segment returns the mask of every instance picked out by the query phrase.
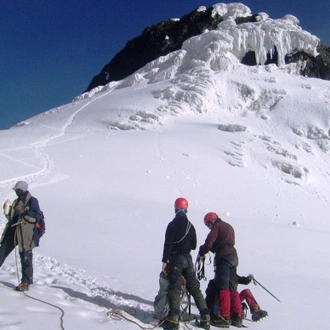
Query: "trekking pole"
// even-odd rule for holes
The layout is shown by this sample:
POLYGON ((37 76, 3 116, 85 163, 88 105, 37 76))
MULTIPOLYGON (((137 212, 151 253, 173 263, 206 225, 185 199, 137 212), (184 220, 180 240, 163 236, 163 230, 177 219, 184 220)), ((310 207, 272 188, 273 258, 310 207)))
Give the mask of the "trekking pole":
POLYGON ((278 298, 274 295, 262 285, 261 286, 260 282, 258 282, 254 277, 253 282, 256 286, 256 282, 258 284, 266 291, 278 301, 281 302, 278 298))

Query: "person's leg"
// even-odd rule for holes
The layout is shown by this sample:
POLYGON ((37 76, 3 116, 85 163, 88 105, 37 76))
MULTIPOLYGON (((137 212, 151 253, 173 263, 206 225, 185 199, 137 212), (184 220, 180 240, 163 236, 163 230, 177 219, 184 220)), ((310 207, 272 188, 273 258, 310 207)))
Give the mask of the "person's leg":
POLYGON ((252 293, 250 289, 245 289, 241 291, 239 295, 240 295, 240 297, 241 301, 246 300, 247 303, 250 309, 251 314, 255 311, 260 309, 260 308, 252 293))
POLYGON ((231 305, 230 291, 227 289, 221 289, 219 293, 219 301, 220 315, 224 318, 228 320, 230 319, 230 313, 231 305))
POLYGON ((186 287, 188 291, 194 299, 195 302, 198 309, 201 314, 209 314, 207 305, 200 289, 200 283, 196 277, 191 257, 190 255, 185 255, 186 261, 186 266, 183 271, 183 276, 185 277, 186 281, 186 287))
POLYGON ((215 284, 216 283, 217 290, 219 293, 219 301, 220 315, 224 318, 228 320, 230 319, 230 293, 229 289, 230 275, 230 266, 227 261, 223 258, 217 258, 216 261, 215 284))
MULTIPOLYGON (((215 305, 214 307, 216 300, 218 304, 218 293, 215 282, 214 280, 210 280, 207 287, 205 291, 206 297, 205 295, 205 300, 208 308, 210 312, 214 314, 214 313, 215 305)), ((218 310, 218 305, 216 309, 218 310)), ((215 314, 216 316, 218 313, 215 314)))
POLYGON ((241 302, 237 289, 238 281, 236 269, 237 264, 236 259, 237 258, 233 258, 231 261, 232 266, 230 269, 230 291, 231 311, 230 309, 231 315, 231 324, 234 326, 241 327, 242 325, 242 315, 243 317, 242 306, 241 302))
POLYGON ((242 327, 243 314, 241 301, 238 293, 237 290, 230 292, 231 298, 231 325, 238 327, 242 327))
POLYGON ((182 275, 183 265, 182 264, 186 261, 181 255, 177 255, 174 259, 170 260, 168 272, 168 278, 170 286, 169 287, 168 297, 169 309, 169 313, 167 319, 178 321, 180 313, 180 298, 182 279, 181 280, 182 275))
POLYGON ((250 289, 246 289, 242 290, 239 294, 241 302, 244 302, 242 301, 246 300, 247 293, 246 292, 250 289))
POLYGON ((246 302, 247 302, 252 316, 252 320, 254 321, 258 321, 263 318, 267 316, 268 316, 268 312, 264 310, 262 310, 254 297, 250 289, 245 289, 240 293, 240 297, 241 301, 246 300, 246 302))
POLYGON ((21 282, 23 283, 27 283, 28 285, 33 284, 33 255, 32 250, 28 250, 30 251, 24 251, 19 253, 20 255, 22 270, 22 275, 21 282))
POLYGON ((237 291, 232 291, 230 292, 231 300, 231 311, 232 313, 236 313, 241 319, 242 315, 242 307, 240 297, 237 291))
POLYGON ((193 297, 201 316, 200 322, 199 326, 205 329, 211 328, 209 324, 210 320, 209 310, 203 295, 200 289, 200 283, 196 277, 196 276, 191 256, 186 254, 185 255, 186 263, 183 271, 183 275, 186 280, 186 287, 191 296, 193 297))

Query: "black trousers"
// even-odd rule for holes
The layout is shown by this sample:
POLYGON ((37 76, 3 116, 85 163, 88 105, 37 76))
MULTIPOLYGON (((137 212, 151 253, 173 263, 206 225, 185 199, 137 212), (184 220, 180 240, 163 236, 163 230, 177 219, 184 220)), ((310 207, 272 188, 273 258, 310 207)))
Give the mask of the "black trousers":
POLYGON ((215 283, 218 290, 224 289, 233 291, 237 290, 237 285, 238 283, 236 270, 238 265, 238 259, 237 255, 230 255, 220 256, 216 255, 215 260, 215 283))
POLYGON ((25 282, 29 284, 33 284, 33 255, 32 250, 28 250, 30 251, 24 251, 19 253, 20 255, 21 262, 22 274, 21 282, 25 282))
POLYGON ((210 315, 205 301, 200 289, 200 284, 195 274, 193 262, 190 254, 176 253, 170 257, 169 263, 168 278, 170 284, 169 289, 168 295, 169 309, 169 318, 174 320, 178 320, 180 313, 180 296, 182 280, 182 276, 185 278, 187 291, 191 294, 201 315, 210 315))

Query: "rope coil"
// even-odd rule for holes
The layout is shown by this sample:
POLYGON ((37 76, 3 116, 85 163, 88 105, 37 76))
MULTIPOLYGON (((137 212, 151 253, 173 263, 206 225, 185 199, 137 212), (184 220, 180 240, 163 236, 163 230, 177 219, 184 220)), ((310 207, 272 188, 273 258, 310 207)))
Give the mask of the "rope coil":
MULTIPOLYGON (((199 281, 203 279, 204 280, 206 281, 207 279, 205 275, 205 257, 202 257, 198 256, 195 263, 195 272, 196 276, 199 281)), ((207 265, 211 264, 211 257, 209 254, 209 262, 207 265)))
MULTIPOLYGON (((144 330, 150 330, 158 328, 165 320, 164 320, 160 323, 158 325, 154 325, 151 327, 145 327, 140 325, 140 324, 133 320, 125 316, 122 312, 128 313, 125 310, 118 308, 115 309, 112 309, 107 312, 107 314, 110 318, 114 320, 119 321, 123 319, 136 325, 141 329, 144 330)), ((127 313, 130 315, 132 314, 127 313)))

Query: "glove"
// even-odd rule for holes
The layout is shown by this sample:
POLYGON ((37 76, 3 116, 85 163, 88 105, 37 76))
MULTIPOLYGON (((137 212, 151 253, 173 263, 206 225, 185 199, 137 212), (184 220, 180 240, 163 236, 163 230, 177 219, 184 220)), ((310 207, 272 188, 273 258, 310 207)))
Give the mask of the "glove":
POLYGON ((20 205, 16 205, 15 208, 16 212, 20 214, 21 216, 24 212, 24 208, 23 210, 22 208, 20 205))
POLYGON ((205 254, 204 256, 200 256, 198 253, 197 260, 199 262, 201 262, 205 260, 205 254))

